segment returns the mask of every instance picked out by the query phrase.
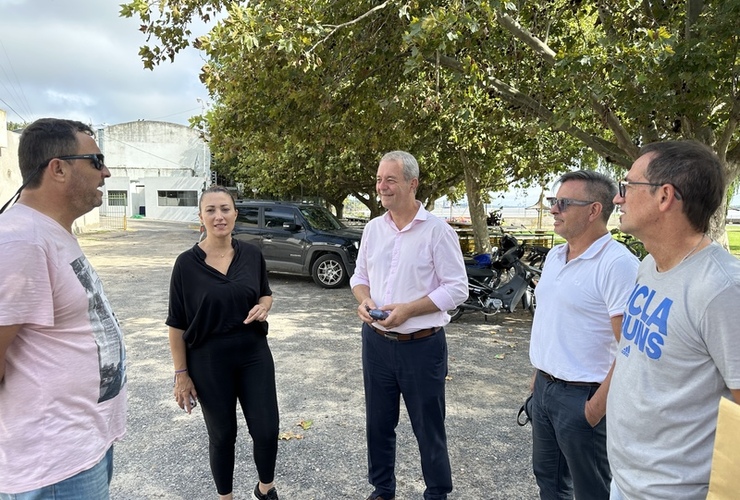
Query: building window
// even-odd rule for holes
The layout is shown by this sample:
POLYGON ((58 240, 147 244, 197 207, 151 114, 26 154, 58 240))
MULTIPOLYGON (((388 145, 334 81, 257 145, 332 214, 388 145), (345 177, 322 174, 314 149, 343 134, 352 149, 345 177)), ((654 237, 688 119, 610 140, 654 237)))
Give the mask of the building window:
POLYGON ((191 207, 198 207, 197 196, 198 191, 164 191, 160 190, 158 193, 158 206, 168 206, 191 207))
POLYGON ((108 206, 127 206, 127 191, 121 190, 108 190, 108 206))

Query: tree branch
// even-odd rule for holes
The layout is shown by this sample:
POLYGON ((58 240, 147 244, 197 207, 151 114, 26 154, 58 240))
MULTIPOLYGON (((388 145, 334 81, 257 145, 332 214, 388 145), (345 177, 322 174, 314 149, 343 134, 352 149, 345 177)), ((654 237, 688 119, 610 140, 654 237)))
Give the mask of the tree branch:
MULTIPOLYGON (((626 151, 622 149, 616 144, 582 130, 569 124, 558 125, 555 121, 555 115, 551 110, 532 97, 525 94, 515 88, 492 76, 488 76, 488 86, 498 94, 508 103, 524 107, 534 112, 537 117, 551 126, 553 130, 567 133, 579 140, 609 161, 616 163, 628 168, 637 154, 636 148, 626 151)), ((440 64, 449 69, 459 72, 463 71, 462 63, 448 56, 439 55, 440 64)))
POLYGON ((704 0, 687 0, 686 5, 686 13, 685 36, 687 40, 691 37, 691 29, 698 19, 704 7, 704 0))
POLYGON ((318 46, 326 41, 331 37, 339 30, 344 27, 354 24, 371 15, 376 11, 381 10, 387 6, 389 0, 387 0, 381 4, 374 7, 353 20, 334 26, 331 32, 322 39, 314 44, 305 54, 308 55, 312 53, 318 46))
MULTIPOLYGON (((556 54, 547 44, 529 32, 516 21, 507 14, 499 12, 497 15, 497 20, 508 32, 531 48, 538 54, 539 54, 548 65, 553 66, 556 62, 555 58, 556 54)), ((596 96, 592 94, 590 97, 591 106, 598 115, 604 119, 608 127, 614 134, 618 145, 622 150, 618 156, 623 157, 625 153, 629 156, 635 158, 639 150, 633 143, 627 130, 622 126, 621 122, 608 107, 602 104, 596 96)), ((617 161, 614 153, 607 156, 614 161, 617 161)), ((601 154, 599 148, 595 150, 601 154)), ((626 166, 631 165, 630 161, 626 166)), ((583 140, 580 136, 579 139, 583 140)))
MULTIPOLYGON (((727 123, 716 145, 715 150, 720 157, 720 161, 727 162, 730 160, 730 152, 728 149, 733 136, 737 129, 740 118, 740 97, 733 98, 733 105, 730 111, 727 123)), ((740 160, 739 157, 736 161, 740 160)))
POLYGON ((591 103, 593 108, 604 118, 609 129, 614 133, 618 146, 632 158, 637 158, 639 152, 639 148, 634 143, 628 133, 621 124, 619 120, 608 107, 604 105, 592 94, 591 97, 591 103))
POLYGON ((507 14, 499 12, 497 15, 498 22, 514 36, 527 45, 543 57, 544 61, 551 66, 555 64, 555 57, 556 53, 548 47, 546 43, 533 35, 507 14))

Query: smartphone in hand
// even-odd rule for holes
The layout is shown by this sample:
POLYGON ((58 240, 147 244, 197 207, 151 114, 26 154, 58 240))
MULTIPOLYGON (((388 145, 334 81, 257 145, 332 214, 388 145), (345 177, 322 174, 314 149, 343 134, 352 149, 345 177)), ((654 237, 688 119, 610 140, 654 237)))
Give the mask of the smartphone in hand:
POLYGON ((389 315, 389 312, 384 310, 376 309, 371 309, 367 311, 370 316, 370 317, 376 320, 382 320, 386 319, 389 315))

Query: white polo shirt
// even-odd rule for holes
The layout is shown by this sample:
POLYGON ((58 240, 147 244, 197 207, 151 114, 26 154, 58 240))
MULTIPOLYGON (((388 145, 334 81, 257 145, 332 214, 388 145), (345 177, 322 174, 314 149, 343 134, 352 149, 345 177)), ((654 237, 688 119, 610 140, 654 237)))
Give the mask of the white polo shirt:
POLYGON ((611 325, 611 317, 622 315, 630 294, 634 288, 639 261, 623 245, 616 241, 607 233, 592 244, 583 254, 566 263, 568 244, 558 245, 548 253, 541 278, 535 289, 537 307, 533 322, 530 346, 530 361, 534 367, 560 379, 575 382, 603 382, 615 358, 617 344, 611 325))

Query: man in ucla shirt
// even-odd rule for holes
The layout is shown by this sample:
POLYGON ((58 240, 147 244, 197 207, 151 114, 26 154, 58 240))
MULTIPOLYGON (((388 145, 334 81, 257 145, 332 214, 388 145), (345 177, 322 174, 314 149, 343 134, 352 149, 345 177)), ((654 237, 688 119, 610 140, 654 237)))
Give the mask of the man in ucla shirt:
POLYGON ((608 452, 613 476, 612 499, 704 499, 707 495, 720 396, 740 401, 740 339, 737 308, 740 303, 740 262, 707 236, 710 218, 721 204, 726 191, 722 165, 716 155, 704 145, 689 140, 648 144, 644 147, 623 181, 614 200, 621 208, 621 230, 641 239, 650 254, 640 265, 636 284, 626 306, 619 349, 607 404, 608 452))

